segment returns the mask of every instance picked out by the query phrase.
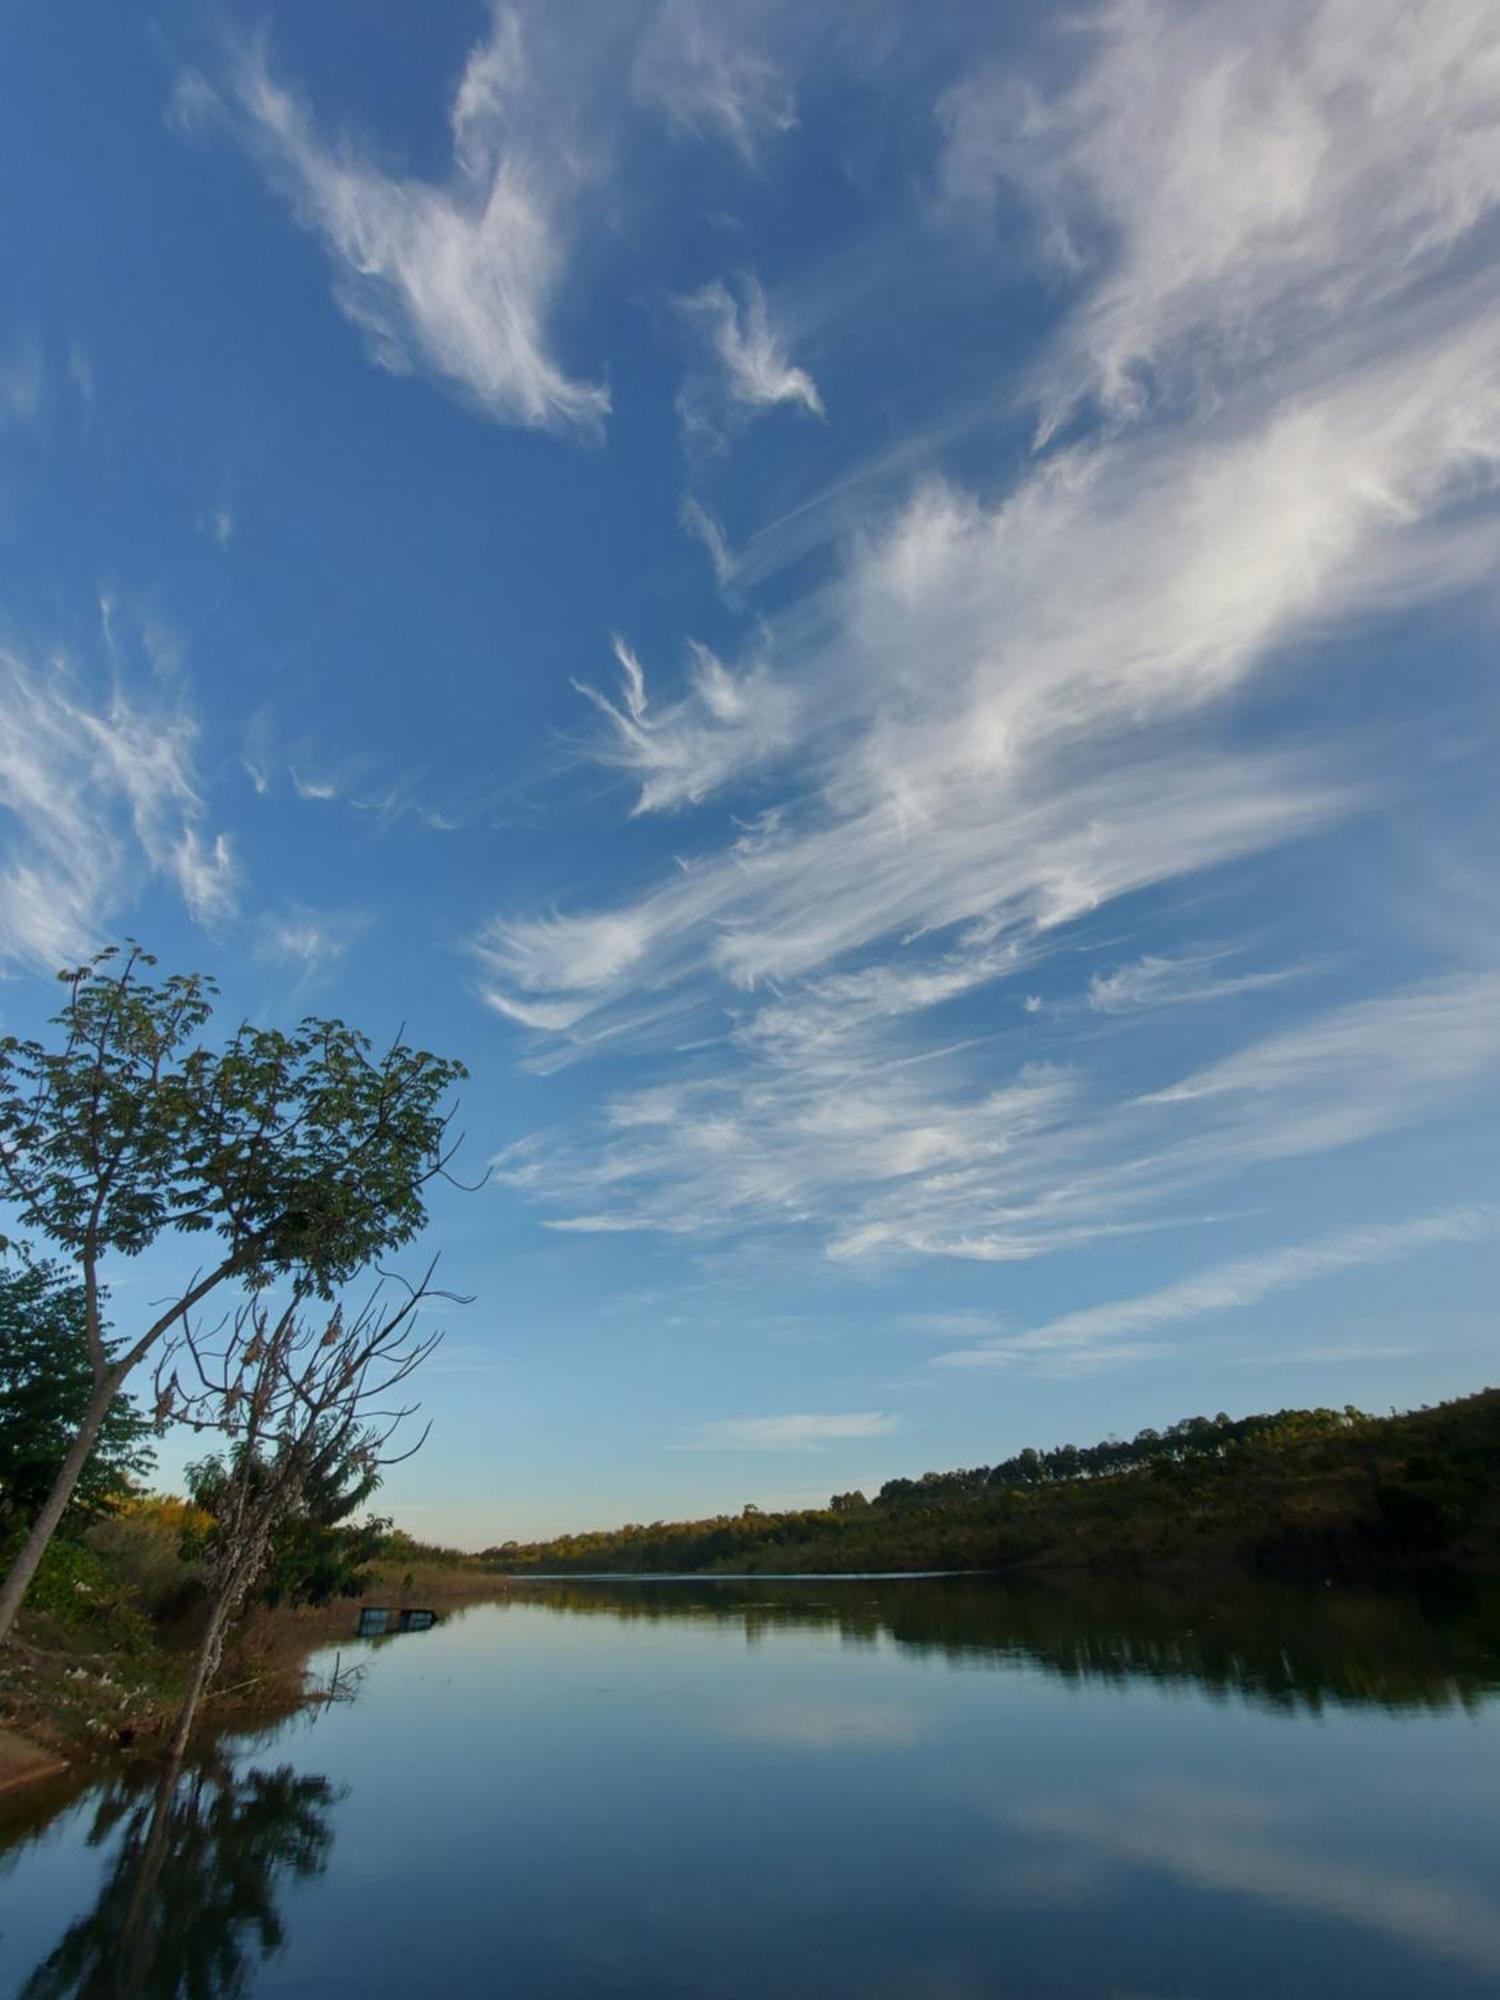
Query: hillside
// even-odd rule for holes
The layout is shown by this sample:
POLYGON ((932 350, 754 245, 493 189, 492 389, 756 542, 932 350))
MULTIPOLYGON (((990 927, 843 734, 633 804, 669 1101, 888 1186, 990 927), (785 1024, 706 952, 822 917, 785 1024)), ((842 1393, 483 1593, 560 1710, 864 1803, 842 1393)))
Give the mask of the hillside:
POLYGON ((1118 1566, 1157 1573, 1234 1566, 1268 1573, 1356 1576, 1427 1567, 1500 1568, 1500 1389, 1438 1406, 1377 1419, 1352 1409, 1292 1411, 1234 1419, 1197 1417, 1123 1441, 1021 1453, 999 1464, 892 1480, 871 1499, 860 1493, 834 1494, 826 1508, 784 1513, 755 1511, 690 1522, 638 1524, 486 1550, 484 1563, 506 1573, 840 1572, 907 1569, 988 1570, 1118 1566))

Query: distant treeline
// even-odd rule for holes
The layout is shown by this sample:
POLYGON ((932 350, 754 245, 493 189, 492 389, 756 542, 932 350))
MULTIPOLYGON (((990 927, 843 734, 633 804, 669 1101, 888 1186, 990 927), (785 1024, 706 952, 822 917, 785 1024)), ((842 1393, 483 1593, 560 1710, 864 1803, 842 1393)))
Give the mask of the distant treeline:
MULTIPOLYGON (((1233 1447, 1257 1441, 1288 1441, 1340 1433, 1372 1420, 1350 1405, 1342 1411, 1321 1409, 1252 1415, 1236 1419, 1222 1413, 1211 1419, 1200 1416, 1186 1418, 1161 1431, 1146 1427, 1129 1440, 1111 1439, 1085 1448, 1067 1444, 1045 1452, 1029 1448, 993 1466, 925 1473, 916 1479, 898 1478, 883 1484, 875 1503, 896 1508, 933 1499, 972 1495, 991 1489, 1034 1489, 1082 1479, 1106 1478, 1154 1464, 1183 1464, 1196 1459, 1220 1458, 1233 1447)), ((831 1496, 830 1509, 840 1511, 869 1504, 861 1492, 831 1496)))
POLYGON ((637 1524, 485 1550, 482 1562, 509 1573, 849 1572, 858 1570, 1047 1568, 1118 1563, 1158 1571, 1231 1563, 1269 1571, 1353 1574, 1438 1563, 1500 1569, 1500 1390, 1400 1416, 1373 1418, 1351 1407, 1184 1419, 1163 1430, 1145 1429, 1129 1440, 1021 1452, 1001 1463, 888 1481, 872 1499, 857 1491, 834 1494, 826 1508, 777 1513, 754 1508, 691 1522, 637 1524))

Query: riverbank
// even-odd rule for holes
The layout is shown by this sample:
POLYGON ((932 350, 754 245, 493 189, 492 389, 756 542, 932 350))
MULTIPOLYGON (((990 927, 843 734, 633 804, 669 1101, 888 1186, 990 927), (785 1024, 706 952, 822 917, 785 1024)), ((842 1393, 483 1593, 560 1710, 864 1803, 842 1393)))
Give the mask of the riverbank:
MULTIPOLYGON (((175 1720, 196 1648, 198 1607, 192 1580, 156 1528, 148 1522, 101 1525, 85 1541, 55 1543, 10 1645, 0 1651, 0 1794, 106 1760, 156 1754, 175 1720)), ((204 1727, 260 1726, 328 1697, 329 1689, 310 1685, 307 1665, 313 1653, 355 1637, 360 1602, 450 1610, 504 1594, 506 1580, 453 1559, 427 1563, 400 1557, 373 1570, 364 1596, 317 1607, 255 1607, 235 1634, 217 1682, 202 1710, 204 1727)))

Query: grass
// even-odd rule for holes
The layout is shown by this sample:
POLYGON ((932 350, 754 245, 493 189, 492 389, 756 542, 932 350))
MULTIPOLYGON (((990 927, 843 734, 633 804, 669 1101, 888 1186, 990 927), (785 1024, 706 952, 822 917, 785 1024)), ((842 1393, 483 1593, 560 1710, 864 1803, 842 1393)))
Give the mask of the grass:
MULTIPOLYGON (((123 1751, 149 1751, 164 1739, 177 1712, 197 1642, 202 1596, 196 1569, 178 1554, 184 1511, 180 1501, 149 1499, 95 1523, 78 1536, 58 1536, 40 1567, 12 1644, 0 1653, 0 1728, 12 1728, 76 1764, 123 1751)), ((204 1716, 219 1726, 274 1719, 317 1697, 306 1681, 309 1655, 355 1633, 358 1602, 450 1608, 496 1596, 506 1588, 502 1580, 453 1554, 420 1552, 399 1544, 391 1560, 376 1567, 360 1600, 339 1600, 322 1607, 253 1607, 235 1634, 204 1716)))

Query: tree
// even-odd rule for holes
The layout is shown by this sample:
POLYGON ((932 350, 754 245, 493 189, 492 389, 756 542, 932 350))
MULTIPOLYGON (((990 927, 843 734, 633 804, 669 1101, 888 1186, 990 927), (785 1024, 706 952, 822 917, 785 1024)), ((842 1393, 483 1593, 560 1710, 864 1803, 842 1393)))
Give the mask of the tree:
POLYGON ((172 1755, 184 1752, 198 1705, 217 1671, 230 1626, 282 1555, 281 1586, 314 1594, 324 1584, 316 1566, 298 1575, 298 1530, 343 1518, 377 1487, 384 1466, 419 1450, 427 1431, 399 1456, 387 1451, 394 1433, 416 1408, 386 1402, 432 1352, 442 1335, 417 1336, 414 1319, 432 1293, 430 1270, 395 1309, 386 1309, 379 1289, 349 1322, 337 1305, 322 1328, 308 1323, 301 1310, 306 1287, 298 1288, 277 1316, 254 1294, 234 1316, 220 1348, 210 1349, 185 1317, 179 1342, 157 1367, 158 1403, 195 1429, 220 1432, 230 1441, 226 1460, 208 1460, 195 1469, 194 1499, 211 1513, 212 1524, 201 1544, 208 1587, 208 1609, 202 1641, 174 1733, 172 1755), (182 1383, 181 1364, 191 1360, 190 1383, 182 1383))
MULTIPOLYGON (((371 1567, 394 1542, 389 1519, 374 1515, 353 1522, 350 1517, 368 1502, 380 1485, 379 1472, 365 1465, 328 1462, 316 1454, 301 1492, 273 1525, 264 1570, 253 1594, 269 1605, 321 1605, 361 1594, 369 1584, 371 1567)), ((213 1553, 221 1522, 226 1518, 239 1469, 229 1456, 212 1456, 187 1467, 187 1481, 196 1516, 189 1516, 180 1551, 189 1563, 213 1553)), ((263 1478, 267 1470, 262 1461, 252 1477, 263 1478)))
POLYGON ((270 1558, 259 1594, 269 1605, 325 1605, 339 1598, 359 1597, 370 1585, 372 1567, 385 1551, 394 1523, 389 1516, 367 1514, 353 1519, 381 1486, 379 1473, 362 1462, 346 1467, 317 1459, 296 1507, 287 1514, 274 1535, 270 1558))
MULTIPOLYGON (((56 1264, 41 1263, 0 1270, 0 1542, 18 1525, 30 1522, 44 1505, 93 1392, 93 1373, 84 1324, 84 1289, 56 1264)), ((72 1496, 73 1511, 95 1514, 149 1471, 154 1458, 146 1442, 152 1427, 123 1392, 112 1399, 72 1496)))
POLYGON ((151 980, 152 957, 133 945, 60 975, 68 998, 54 1021, 58 1044, 0 1039, 0 1197, 74 1263, 84 1292, 84 1328, 94 1387, 53 1485, 0 1592, 0 1642, 4 1641, 45 1548, 65 1510, 114 1399, 133 1368, 215 1289, 231 1279, 253 1292, 290 1277, 304 1296, 327 1298, 379 1255, 410 1240, 426 1222, 425 1188, 452 1158, 441 1101, 464 1068, 398 1041, 377 1057, 366 1038, 339 1021, 307 1017, 292 1034, 243 1023, 220 1049, 196 1041, 210 1019, 217 988, 200 973, 151 980), (190 1282, 111 1352, 100 1317, 106 1260, 137 1255, 166 1233, 211 1237, 211 1254, 190 1282))

